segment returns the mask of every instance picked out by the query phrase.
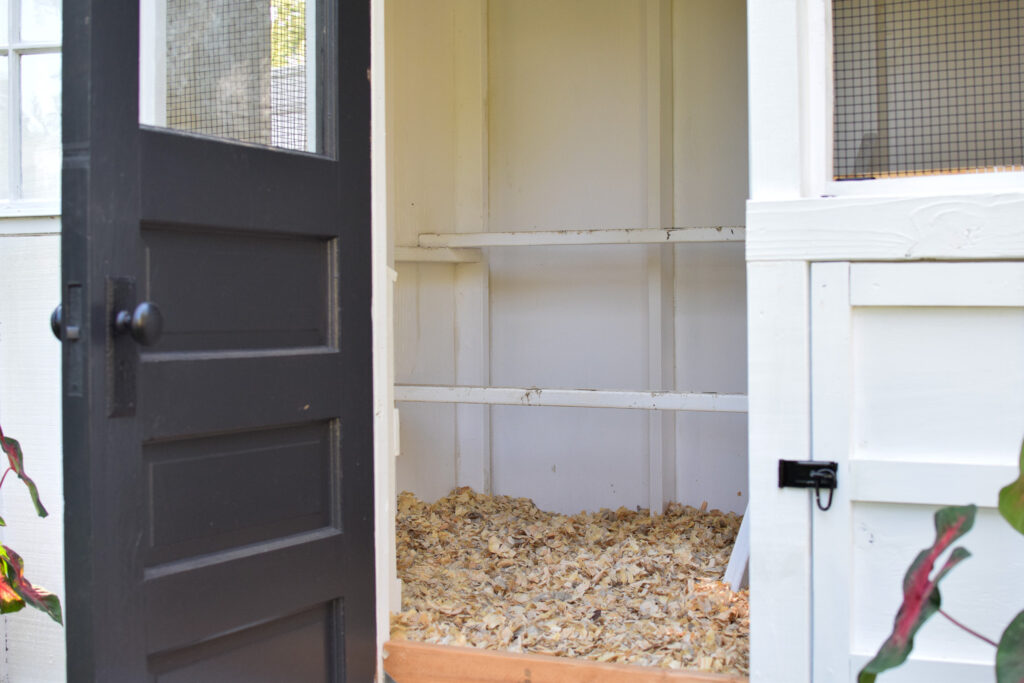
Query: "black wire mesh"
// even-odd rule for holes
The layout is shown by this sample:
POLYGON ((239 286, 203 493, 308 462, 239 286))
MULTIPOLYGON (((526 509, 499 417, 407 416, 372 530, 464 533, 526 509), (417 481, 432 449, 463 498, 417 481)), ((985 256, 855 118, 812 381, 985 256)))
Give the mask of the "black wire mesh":
POLYGON ((898 176, 1024 169, 1024 0, 833 0, 835 106, 834 111, 834 175, 836 179, 859 179, 898 176))
POLYGON ((167 86, 166 117, 167 127, 246 142, 300 150, 308 150, 305 0, 167 0, 167 86))

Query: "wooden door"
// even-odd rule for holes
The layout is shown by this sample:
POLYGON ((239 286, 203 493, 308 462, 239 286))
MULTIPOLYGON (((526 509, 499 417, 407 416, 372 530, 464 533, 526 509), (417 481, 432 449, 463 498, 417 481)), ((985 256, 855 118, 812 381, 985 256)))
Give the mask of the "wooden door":
POLYGON ((67 643, 70 682, 370 681, 375 669, 373 538, 370 271, 369 2, 312 2, 298 41, 306 67, 301 78, 275 69, 297 65, 300 53, 271 53, 265 31, 298 3, 173 0, 155 2, 163 14, 159 46, 143 42, 143 51, 165 68, 154 97, 162 107, 163 126, 139 126, 140 8, 138 0, 74 0, 64 4, 63 337, 67 643), (302 113, 278 106, 280 77, 304 89, 302 113), (298 143, 282 141, 277 130, 290 116, 306 136, 298 143), (247 116, 255 122, 252 136, 238 127, 247 116), (245 33, 256 42, 244 50, 235 42, 245 33))
MULTIPOLYGON (((976 503, 980 510, 973 530, 958 542, 974 554, 955 568, 940 586, 943 609, 972 628, 995 640, 1019 609, 1019 578, 1024 568, 1024 542, 997 514, 998 489, 1017 477, 1017 460, 1024 424, 1024 263, 813 263, 811 295, 812 437, 814 459, 839 462, 838 485, 830 510, 820 511, 811 498, 813 562, 813 668, 815 681, 851 681, 889 635, 902 597, 903 576, 916 554, 934 542, 933 514, 941 506, 976 503)), ((937 614, 919 630, 911 658, 902 667, 883 674, 881 680, 953 682, 993 680, 994 648, 958 630, 937 614)))

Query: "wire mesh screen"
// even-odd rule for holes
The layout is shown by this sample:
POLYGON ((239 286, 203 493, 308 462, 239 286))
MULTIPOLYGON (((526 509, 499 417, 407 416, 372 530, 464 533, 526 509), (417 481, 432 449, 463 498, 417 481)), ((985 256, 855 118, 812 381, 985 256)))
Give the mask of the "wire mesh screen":
POLYGON ((836 179, 859 179, 928 174, 1020 170, 1024 167, 1024 4, 1021 0, 833 0, 835 106, 834 111, 834 175, 836 179))
POLYGON ((167 0, 167 84, 166 119, 167 127, 246 142, 300 150, 309 150, 309 140, 306 50, 306 0, 167 0))

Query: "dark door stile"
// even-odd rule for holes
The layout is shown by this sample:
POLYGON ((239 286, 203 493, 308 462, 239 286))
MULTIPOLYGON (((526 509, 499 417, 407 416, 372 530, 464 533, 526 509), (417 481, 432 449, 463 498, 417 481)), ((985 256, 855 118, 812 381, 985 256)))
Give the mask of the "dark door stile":
POLYGON ((64 3, 64 129, 62 295, 65 327, 80 327, 79 341, 63 341, 66 611, 69 682, 372 681, 375 671, 370 274, 369 2, 340 2, 331 10, 334 64, 324 70, 336 80, 337 97, 323 126, 336 151, 332 156, 287 152, 138 125, 138 1, 69 0, 64 3), (142 348, 126 335, 113 333, 113 314, 143 301, 155 301, 164 312, 164 334, 154 346, 142 348))

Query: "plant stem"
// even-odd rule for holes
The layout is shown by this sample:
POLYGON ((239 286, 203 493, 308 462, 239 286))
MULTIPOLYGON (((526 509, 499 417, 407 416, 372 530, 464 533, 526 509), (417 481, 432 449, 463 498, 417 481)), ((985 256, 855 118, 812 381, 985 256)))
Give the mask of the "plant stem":
POLYGON ((998 644, 992 640, 976 632, 958 621, 941 609, 939 609, 938 612, 956 626, 970 634, 995 647, 998 648, 998 644))
POLYGON ((7 474, 8 474, 12 471, 12 467, 8 467, 5 471, 2 477, 0 477, 0 488, 2 488, 2 486, 6 478, 7 474))

